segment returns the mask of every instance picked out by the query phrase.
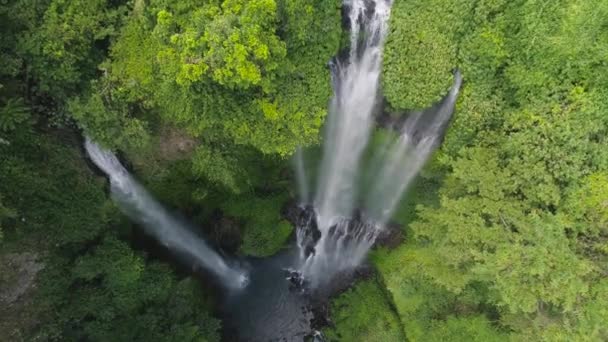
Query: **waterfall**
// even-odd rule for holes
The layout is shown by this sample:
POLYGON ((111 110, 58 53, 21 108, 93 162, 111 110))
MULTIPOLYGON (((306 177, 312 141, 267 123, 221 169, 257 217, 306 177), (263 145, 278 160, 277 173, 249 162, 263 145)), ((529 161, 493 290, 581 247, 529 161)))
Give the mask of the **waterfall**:
POLYGON ((334 87, 335 93, 330 106, 330 114, 327 121, 319 182, 314 203, 318 211, 320 227, 322 232, 342 218, 349 216, 353 209, 356 188, 353 185, 356 177, 360 159, 369 138, 374 119, 372 113, 378 99, 378 88, 381 69, 381 51, 390 12, 390 3, 384 0, 377 0, 373 9, 368 7, 369 0, 352 0, 345 3, 348 9, 351 29, 351 42, 349 58, 346 62, 336 61, 333 65, 334 87))
POLYGON ((400 201, 403 194, 441 140, 442 134, 452 115, 462 81, 460 73, 456 71, 454 84, 446 97, 438 105, 427 110, 409 115, 401 126, 399 137, 383 151, 383 159, 380 164, 380 168, 373 177, 375 181, 372 188, 366 195, 364 207, 368 216, 379 224, 382 225, 388 222, 400 201))
MULTIPOLYGON (((350 25, 350 50, 347 61, 336 59, 332 66, 332 73, 334 88, 334 96, 330 105, 329 114, 324 137, 323 154, 314 203, 317 227, 321 237, 314 242, 315 247, 305 254, 302 269, 303 277, 313 282, 320 281, 322 276, 327 276, 358 263, 369 247, 363 242, 374 241, 377 229, 349 220, 354 209, 357 196, 357 189, 356 185, 360 161, 370 136, 374 121, 373 113, 378 101, 378 92, 382 63, 382 49, 388 26, 391 2, 387 0, 346 0, 344 4, 346 8, 350 25), (353 239, 358 239, 362 243, 352 243, 353 239)), ((298 236, 307 236, 301 232, 298 236)))
POLYGON ((309 202, 309 192, 308 183, 305 170, 305 165, 303 152, 301 148, 298 148, 295 153, 294 158, 294 165, 296 172, 296 178, 298 186, 298 189, 300 197, 300 204, 305 204, 309 202))
MULTIPOLYGON (((362 171, 362 157, 368 147, 375 123, 374 113, 380 98, 379 89, 382 66, 382 51, 390 17, 391 0, 344 0, 350 25, 350 52, 345 60, 336 59, 331 63, 334 92, 324 133, 323 152, 314 200, 303 211, 297 227, 298 246, 300 250, 300 270, 302 277, 314 287, 330 280, 336 273, 354 268, 362 261, 393 213, 408 185, 418 173, 439 143, 453 111, 461 81, 460 75, 456 73, 454 86, 440 104, 428 110, 411 114, 399 126, 395 138, 374 151, 372 185, 363 193, 359 193, 362 171)), ((309 189, 308 185, 299 184, 301 189, 309 189)), ((305 181, 304 177, 299 177, 300 184, 305 181)))
POLYGON ((196 265, 206 269, 218 277, 223 285, 229 288, 237 289, 246 285, 248 277, 244 271, 228 265, 224 259, 212 249, 187 226, 173 216, 147 192, 145 188, 137 182, 121 164, 114 154, 102 148, 87 138, 85 144, 86 151, 91 159, 110 179, 112 197, 118 203, 121 210, 133 220, 137 222, 151 235, 168 248, 176 252, 187 255, 194 261, 196 265))

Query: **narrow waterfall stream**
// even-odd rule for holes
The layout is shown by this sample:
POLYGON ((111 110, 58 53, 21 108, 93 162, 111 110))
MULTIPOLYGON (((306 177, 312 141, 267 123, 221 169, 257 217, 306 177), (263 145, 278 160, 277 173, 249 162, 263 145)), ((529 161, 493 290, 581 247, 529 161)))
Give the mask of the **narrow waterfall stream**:
POLYGON ((102 148, 90 140, 86 138, 85 147, 87 152, 92 161, 109 177, 112 197, 118 203, 121 210, 134 221, 142 225, 146 232, 154 237, 169 249, 187 255, 198 266, 206 269, 215 275, 223 286, 230 289, 240 289, 246 285, 248 277, 246 272, 230 265, 203 240, 193 233, 192 229, 175 218, 140 185, 121 164, 114 154, 102 148))

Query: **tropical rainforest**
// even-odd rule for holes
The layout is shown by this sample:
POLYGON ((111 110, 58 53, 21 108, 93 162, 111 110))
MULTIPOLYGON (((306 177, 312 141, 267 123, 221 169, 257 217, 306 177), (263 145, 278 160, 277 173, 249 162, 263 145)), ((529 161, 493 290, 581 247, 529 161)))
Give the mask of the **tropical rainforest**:
MULTIPOLYGON (((332 89, 328 62, 349 44, 338 0, 2 0, 0 12, 0 341, 220 341, 223 334, 214 287, 173 263, 121 213, 108 195, 106 180, 84 156, 83 134, 117 152, 133 173, 164 204, 190 218, 213 245, 235 255, 265 257, 284 249, 295 231, 282 210, 295 196, 291 157, 299 146, 315 149, 320 143, 332 89)), ((328 305, 329 323, 322 329, 328 341, 608 341, 608 0, 394 0, 385 47, 382 84, 386 112, 394 115, 431 106, 447 93, 457 68, 465 79, 453 118, 442 145, 407 192, 395 216, 403 238, 397 245, 375 247, 368 257, 373 272, 333 298, 328 305)))

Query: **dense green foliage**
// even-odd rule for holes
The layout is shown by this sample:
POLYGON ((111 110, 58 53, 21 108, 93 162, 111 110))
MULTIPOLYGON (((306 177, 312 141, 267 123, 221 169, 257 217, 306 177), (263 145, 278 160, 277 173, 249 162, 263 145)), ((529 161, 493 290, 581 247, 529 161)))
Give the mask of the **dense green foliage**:
POLYGON ((45 270, 39 275, 38 314, 45 324, 36 331, 25 332, 22 336, 26 341, 32 338, 55 341, 76 340, 113 340, 130 341, 169 340, 173 341, 218 340, 219 321, 209 316, 206 295, 200 293, 199 285, 191 279, 178 279, 168 267, 144 256, 119 239, 127 237, 130 230, 104 193, 103 182, 87 169, 79 149, 73 147, 72 134, 62 133, 57 138, 35 132, 28 126, 24 126, 2 137, 8 143, 0 146, 0 193, 4 194, 2 203, 9 203, 16 211, 2 207, 1 218, 9 218, 6 244, 13 247, 21 241, 34 241, 37 252, 45 254, 45 270))
MULTIPOLYGON (((193 279, 175 273, 158 256, 145 254, 134 240, 134 228, 108 199, 103 178, 94 175, 84 161, 78 136, 81 132, 120 152, 130 167, 160 201, 192 218, 209 240, 223 249, 243 255, 268 256, 282 249, 294 230, 280 212, 293 195, 287 158, 299 146, 316 146, 331 92, 327 61, 341 49, 340 0, 310 0, 9 0, 0 5, 0 260, 10 253, 35 252, 46 267, 37 277, 32 296, 36 324, 19 337, 23 340, 80 341, 218 341, 220 322, 211 315, 214 298, 193 279)), ((378 274, 336 297, 330 306, 332 324, 325 331, 330 340, 357 341, 553 341, 608 341, 608 2, 601 0, 394 0, 385 51, 382 86, 391 111, 426 108, 447 93, 457 67, 465 79, 454 118, 443 145, 394 216, 404 227, 405 243, 392 250, 375 250, 372 259, 378 274)), ((385 132, 378 128, 373 140, 381 140, 385 132)))
POLYGON ((387 300, 382 285, 375 278, 363 281, 339 296, 333 301, 330 309, 332 313, 332 327, 324 331, 329 341, 381 341, 392 342, 403 341, 404 337, 399 319, 387 300))
POLYGON ((243 222, 244 230, 243 239, 241 247, 242 252, 249 255, 260 256, 266 256, 273 255, 284 246, 286 241, 291 234, 293 229, 290 223, 282 219, 280 214, 282 205, 286 202, 285 196, 278 196, 263 198, 252 198, 230 199, 223 206, 227 214, 237 218, 243 222))
POLYGON ((67 322, 50 324, 43 329, 42 335, 53 340, 77 340, 86 339, 100 341, 112 340, 129 341, 180 341, 219 340, 218 332, 219 321, 210 317, 208 311, 208 306, 200 292, 198 283, 190 278, 178 281, 167 266, 154 262, 146 264, 141 256, 136 255, 128 245, 112 237, 107 237, 90 252, 78 258, 74 263, 55 268, 43 276, 55 279, 43 289, 46 296, 60 304, 54 304, 52 318, 53 322, 67 322), (79 285, 66 297, 65 287, 73 287, 79 285))
POLYGON ((303 0, 149 1, 114 1, 17 0, 0 3, 0 199, 0 238, 9 258, 8 251, 35 251, 45 266, 26 302, 34 301, 34 311, 27 313, 38 324, 16 335, 0 335, 12 339, 119 341, 217 341, 220 322, 209 314, 213 301, 196 280, 175 275, 165 264, 133 247, 132 228, 108 199, 102 179, 93 175, 84 162, 80 143, 72 131, 77 127, 107 146, 123 151, 140 177, 165 204, 176 207, 202 225, 211 240, 228 249, 237 247, 239 253, 260 256, 270 255, 282 248, 294 229, 279 214, 289 195, 285 158, 299 145, 316 144, 330 94, 329 71, 324 64, 338 51, 341 34, 338 1, 303 0))
POLYGON ((451 83, 451 70, 455 67, 456 47, 454 41, 455 31, 458 27, 457 14, 453 6, 456 1, 450 1, 434 0, 430 1, 416 0, 412 1, 396 0, 392 10, 384 56, 384 66, 382 82, 385 96, 391 106, 397 109, 418 109, 425 108, 440 99, 440 96, 445 94, 451 83))
MULTIPOLYGON (((103 45, 107 45, 108 41, 115 33, 117 22, 124 11, 124 6, 114 7, 111 1, 104 0, 80 0, 76 1, 49 1, 41 16, 32 20, 32 24, 37 25, 27 32, 21 43, 25 54, 28 71, 35 75, 38 82, 38 90, 60 99, 72 95, 86 85, 86 81, 96 76, 97 65, 104 56, 103 45)), ((33 5, 31 1, 22 1, 23 6, 33 5)), ((36 0, 33 4, 40 6, 36 0)))
MULTIPOLYGON (((414 75, 401 78, 402 84, 388 83, 395 66, 388 63, 385 72, 388 99, 396 107, 414 107, 420 104, 406 98, 413 97, 422 104, 429 103, 446 90, 429 85, 427 96, 417 94, 416 79, 434 79, 430 72, 448 73, 447 65, 459 66, 466 79, 454 122, 437 159, 444 172, 439 189, 439 202, 420 206, 415 220, 408 225, 413 240, 396 250, 376 257, 410 339, 419 341, 454 339, 487 341, 506 339, 508 335, 517 340, 575 341, 598 341, 608 338, 608 311, 598 308, 607 306, 605 293, 607 264, 606 192, 608 109, 605 99, 608 92, 607 42, 608 6, 602 1, 567 0, 546 3, 534 1, 453 1, 454 6, 437 5, 427 2, 413 10, 415 1, 395 7, 394 19, 404 16, 429 19, 414 28, 418 38, 405 38, 401 47, 388 45, 387 49, 402 49, 436 26, 441 33, 452 32, 449 41, 456 54, 436 55, 429 68, 409 69, 414 75), (448 21, 444 19, 456 11, 459 17, 448 21), (440 28, 445 24, 455 25, 459 30, 440 28), (407 89, 405 96, 394 99, 399 92, 407 89)), ((407 65, 425 66, 417 57, 407 65)), ((434 37, 430 40, 441 46, 442 39, 434 37)))
POLYGON ((229 179, 217 178, 218 169, 231 173, 226 164, 240 160, 233 151, 239 145, 249 145, 265 153, 290 154, 298 144, 308 145, 317 141, 319 128, 326 113, 326 103, 330 93, 328 72, 323 66, 338 48, 340 34, 338 4, 331 1, 291 1, 258 0, 252 1, 210 1, 200 4, 171 1, 153 1, 149 4, 137 3, 111 50, 110 59, 103 64, 104 76, 93 86, 92 95, 101 99, 83 101, 84 108, 74 108, 77 114, 92 108, 96 115, 75 114, 89 133, 104 143, 118 147, 137 142, 138 138, 121 120, 139 127, 141 122, 162 120, 183 127, 203 142, 204 147, 197 152, 200 166, 196 170, 206 177, 231 186, 229 179), (118 109, 125 105, 136 106, 140 110, 127 113, 118 109), (209 170, 206 161, 217 167, 209 170), (316 31, 302 31, 316 26, 316 31), (121 135, 127 135, 121 145, 121 135))

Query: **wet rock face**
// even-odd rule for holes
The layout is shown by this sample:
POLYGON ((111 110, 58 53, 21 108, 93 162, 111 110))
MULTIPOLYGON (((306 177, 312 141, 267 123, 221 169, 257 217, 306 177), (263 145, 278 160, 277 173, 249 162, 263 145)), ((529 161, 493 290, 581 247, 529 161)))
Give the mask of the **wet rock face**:
POLYGON ((218 211, 217 211, 212 214, 211 220, 212 234, 212 239, 216 245, 220 247, 225 252, 234 254, 237 253, 239 247, 242 243, 242 235, 240 226, 238 220, 225 215, 218 211))
POLYGON ((401 225, 394 223, 389 223, 380 233, 376 239, 375 246, 380 246, 392 249, 396 248, 402 244, 405 239, 405 235, 403 229, 401 225))
POLYGON ((316 216, 316 212, 312 206, 308 205, 307 207, 301 208, 296 225, 303 235, 302 240, 302 244, 301 248, 303 248, 305 257, 307 258, 311 255, 315 255, 315 247, 318 241, 321 237, 321 233, 318 227, 316 216))
POLYGON ((40 271, 44 269, 45 265, 40 259, 39 254, 31 252, 24 252, 20 253, 9 253, 0 255, 0 341, 25 341, 24 336, 28 336, 40 322, 38 317, 39 309, 39 304, 35 303, 37 284, 37 277, 40 271))
MULTIPOLYGON (((301 209, 299 214, 298 217, 297 225, 300 226, 307 226, 311 227, 313 231, 319 231, 317 222, 316 221, 316 213, 314 209, 311 205, 308 205, 301 209)), ((319 234, 320 236, 320 231, 319 234)))
POLYGON ((300 215, 302 211, 302 209, 295 200, 291 200, 283 206, 282 211, 281 209, 281 214, 283 217, 285 219, 292 224, 292 225, 297 226, 300 215))
MULTIPOLYGON (((314 246, 321 236, 321 233, 318 227, 316 219, 316 213, 314 209, 311 205, 303 206, 298 205, 294 200, 286 204, 282 211, 282 216, 297 228, 305 228, 308 230, 306 234, 311 234, 310 244, 306 244, 306 257, 314 252, 314 246)), ((401 225, 394 222, 390 222, 381 230, 376 239, 374 245, 385 247, 391 249, 398 247, 406 239, 401 225)), ((353 213, 352 218, 348 227, 348 233, 352 234, 360 227, 364 220, 364 214, 360 209, 356 209, 353 213)), ((330 234, 336 233, 336 226, 330 228, 330 234)))
POLYGON ((307 289, 307 285, 306 281, 302 276, 302 275, 299 271, 292 269, 284 269, 285 274, 285 278, 289 283, 289 290, 293 292, 304 293, 307 289))
POLYGON ((10 306, 21 298, 29 290, 35 286, 35 280, 38 273, 44 269, 44 264, 38 260, 38 255, 34 253, 24 253, 15 253, 6 255, 1 258, 3 274, 0 280, 0 303, 10 306))

